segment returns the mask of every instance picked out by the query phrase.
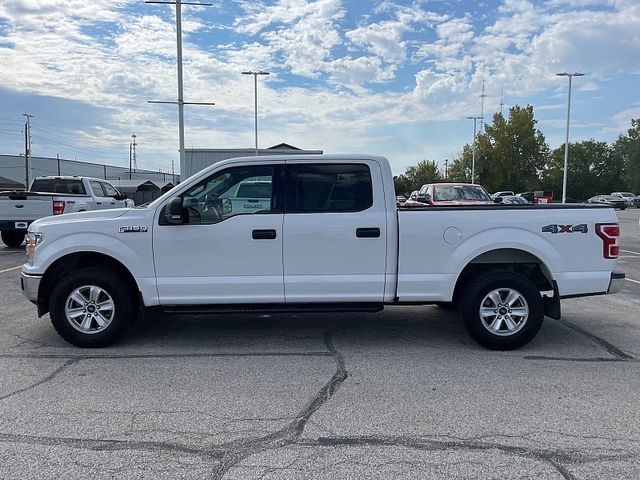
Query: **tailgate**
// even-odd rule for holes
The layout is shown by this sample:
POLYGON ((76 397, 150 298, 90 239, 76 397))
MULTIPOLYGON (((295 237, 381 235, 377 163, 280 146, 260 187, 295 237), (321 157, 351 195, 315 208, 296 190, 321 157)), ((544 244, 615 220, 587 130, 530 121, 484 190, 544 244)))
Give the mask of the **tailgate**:
POLYGON ((0 195, 0 222, 2 222, 4 228, 26 228, 26 226, 22 226, 22 222, 30 222, 42 217, 51 216, 53 213, 53 198, 51 195, 23 194, 4 193, 0 195))

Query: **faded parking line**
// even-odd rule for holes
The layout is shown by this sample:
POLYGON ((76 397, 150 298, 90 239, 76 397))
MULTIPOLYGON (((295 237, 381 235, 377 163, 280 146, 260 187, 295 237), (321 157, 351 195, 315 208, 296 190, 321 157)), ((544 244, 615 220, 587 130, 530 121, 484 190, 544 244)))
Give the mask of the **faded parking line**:
POLYGON ((0 274, 19 269, 23 266, 20 265, 18 266, 2 270, 0 270, 0 274))
POLYGON ((626 280, 627 280, 634 283, 640 284, 640 281, 632 279, 627 277, 626 280))
POLYGON ((620 249, 620 252, 629 253, 633 254, 634 255, 640 256, 640 253, 633 251, 628 250, 620 249))

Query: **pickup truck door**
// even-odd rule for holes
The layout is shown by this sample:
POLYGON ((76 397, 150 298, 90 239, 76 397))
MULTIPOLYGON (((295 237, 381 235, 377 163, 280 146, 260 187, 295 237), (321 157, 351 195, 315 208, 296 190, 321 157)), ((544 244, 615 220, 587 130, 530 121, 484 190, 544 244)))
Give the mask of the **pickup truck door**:
POLYGON ((89 207, 94 210, 114 208, 116 206, 111 204, 111 202, 115 202, 115 200, 111 198, 107 197, 102 186, 102 182, 91 180, 93 181, 89 181, 91 189, 93 193, 93 200, 94 204, 89 207))
POLYGON ((257 164, 253 162, 224 169, 212 174, 180 195, 184 210, 182 224, 166 224, 162 207, 153 232, 153 245, 159 300, 162 305, 232 303, 284 303, 282 251, 283 196, 281 192, 284 173, 284 162, 273 161, 268 164, 257 164), (252 199, 247 197, 245 203, 233 201, 239 185, 247 181, 269 182, 269 198, 252 199), (254 208, 259 202, 264 208, 254 208))
POLYGON ((285 294, 286 302, 382 302, 384 294, 386 265, 386 211, 381 170, 376 162, 367 160, 338 163, 325 163, 311 164, 306 161, 287 160, 286 209, 284 223, 284 242, 283 249, 285 294))
POLYGON ((121 208, 125 207, 125 202, 122 200, 116 200, 114 197, 119 195, 119 192, 110 183, 106 182, 100 182, 102 186, 110 204, 110 208, 121 208))

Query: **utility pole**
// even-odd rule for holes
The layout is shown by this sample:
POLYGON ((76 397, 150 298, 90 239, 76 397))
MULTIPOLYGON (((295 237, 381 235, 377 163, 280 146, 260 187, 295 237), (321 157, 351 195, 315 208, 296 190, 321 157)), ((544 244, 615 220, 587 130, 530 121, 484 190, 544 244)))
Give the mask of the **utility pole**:
POLYGON ((129 146, 129 180, 131 180, 132 176, 132 144, 130 141, 129 146))
POLYGON ((476 147, 477 125, 477 121, 483 118, 480 116, 471 116, 466 118, 473 121, 474 127, 473 133, 472 156, 472 168, 471 183, 475 183, 475 173, 476 151, 476 147))
POLYGON ((500 104, 500 112, 501 116, 503 114, 504 98, 504 90, 502 86, 501 88, 500 104))
POLYGON ((444 160, 445 166, 445 179, 448 179, 448 159, 446 159, 444 160))
POLYGON ((25 191, 29 190, 30 182, 30 167, 31 145, 30 118, 34 116, 24 112, 23 116, 25 116, 25 147, 25 191))
POLYGON ((569 135, 570 119, 571 101, 572 83, 572 79, 574 76, 577 77, 583 76, 586 74, 577 72, 571 73, 563 72, 555 75, 559 76, 565 76, 569 78, 568 97, 567 117, 566 128, 566 135, 564 157, 563 183, 562 196, 562 204, 566 203, 567 179, 568 162, 569 152, 569 135))
POLYGON ((480 124, 480 131, 483 132, 484 120, 484 100, 487 96, 485 93, 485 80, 483 80, 482 83, 482 92, 480 96, 481 100, 480 124))
POLYGON ((134 171, 137 171, 137 166, 136 147, 137 145, 136 140, 137 136, 136 134, 132 134, 132 159, 133 167, 134 171))
POLYGON ((257 85, 257 75, 269 75, 271 72, 261 71, 243 71, 242 74, 245 75, 253 75, 254 79, 254 116, 255 138, 255 155, 258 156, 258 114, 257 116, 258 108, 257 85))
POLYGON ((150 101, 147 103, 153 103, 178 104, 179 130, 179 148, 181 176, 185 175, 187 170, 184 146, 185 141, 184 126, 184 104, 211 105, 215 105, 215 103, 205 102, 184 102, 183 83, 182 40, 182 24, 181 5, 211 6, 214 4, 206 3, 197 3, 187 2, 180 0, 169 1, 159 0, 149 0, 144 3, 151 4, 168 4, 175 5, 176 9, 176 24, 177 46, 177 66, 178 96, 177 101, 150 101))

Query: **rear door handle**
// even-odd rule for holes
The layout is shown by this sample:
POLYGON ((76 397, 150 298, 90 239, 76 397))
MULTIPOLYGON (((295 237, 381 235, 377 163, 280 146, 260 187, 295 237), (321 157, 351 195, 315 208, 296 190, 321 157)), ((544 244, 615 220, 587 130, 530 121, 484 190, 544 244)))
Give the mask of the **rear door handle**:
POLYGON ((252 238, 257 240, 262 239, 276 239, 276 230, 274 229, 264 229, 262 230, 253 230, 252 233, 252 238))
POLYGON ((379 238, 380 236, 380 228, 357 228, 356 233, 356 237, 361 238, 379 238))

